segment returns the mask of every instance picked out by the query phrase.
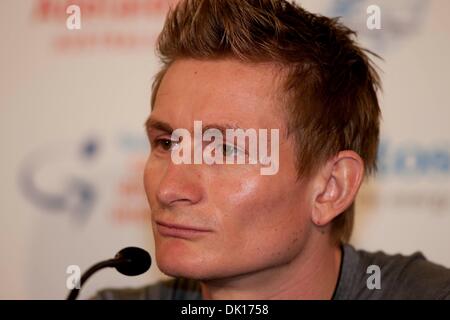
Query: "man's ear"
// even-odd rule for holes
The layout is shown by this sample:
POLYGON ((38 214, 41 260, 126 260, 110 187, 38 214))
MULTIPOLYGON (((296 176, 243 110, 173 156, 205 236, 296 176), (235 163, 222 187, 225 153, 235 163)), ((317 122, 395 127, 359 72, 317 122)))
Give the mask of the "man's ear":
POLYGON ((314 180, 314 191, 315 193, 313 201, 312 220, 315 225, 320 226, 324 226, 328 224, 337 216, 346 210, 354 201, 363 179, 364 173, 364 163, 360 156, 355 151, 341 151, 334 157, 329 160, 318 172, 314 180))

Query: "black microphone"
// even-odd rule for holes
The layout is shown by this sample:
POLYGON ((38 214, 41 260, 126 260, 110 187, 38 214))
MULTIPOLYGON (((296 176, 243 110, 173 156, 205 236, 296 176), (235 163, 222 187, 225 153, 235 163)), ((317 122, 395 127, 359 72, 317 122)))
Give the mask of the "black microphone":
POLYGON ((136 276, 144 273, 151 267, 151 258, 149 252, 137 247, 128 247, 119 251, 114 258, 97 263, 85 272, 82 276, 79 284, 79 288, 72 289, 66 300, 76 300, 81 288, 88 279, 96 272, 101 269, 108 267, 113 267, 122 274, 129 276, 136 276))

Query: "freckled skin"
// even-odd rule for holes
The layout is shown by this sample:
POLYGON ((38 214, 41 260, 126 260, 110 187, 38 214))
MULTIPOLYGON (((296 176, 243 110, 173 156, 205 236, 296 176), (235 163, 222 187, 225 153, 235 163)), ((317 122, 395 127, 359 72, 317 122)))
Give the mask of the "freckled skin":
POLYGON ((170 151, 153 150, 148 159, 144 176, 145 188, 152 212, 152 225, 155 238, 157 264, 163 272, 170 275, 198 279, 223 279, 264 270, 289 263, 301 254, 312 228, 310 212, 312 204, 312 189, 308 182, 297 181, 293 140, 285 137, 286 126, 273 92, 278 89, 274 81, 275 69, 267 65, 250 65, 231 60, 203 61, 192 60, 178 60, 169 69, 160 86, 152 116, 169 124, 174 128, 186 128, 192 131, 194 120, 202 120, 203 124, 227 122, 236 123, 243 128, 253 128, 280 129, 279 172, 272 176, 261 176, 260 171, 261 165, 175 165, 171 162, 170 151), (160 220, 210 229, 212 231, 197 239, 189 240, 160 236, 155 225, 155 220, 160 220))

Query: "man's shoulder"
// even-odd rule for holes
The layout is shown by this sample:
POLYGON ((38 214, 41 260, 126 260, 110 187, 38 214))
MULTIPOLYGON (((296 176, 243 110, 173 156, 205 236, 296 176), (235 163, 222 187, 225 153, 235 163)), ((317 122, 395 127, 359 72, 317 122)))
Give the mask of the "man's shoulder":
POLYGON ((341 271, 344 277, 343 281, 351 282, 351 286, 347 286, 347 298, 362 299, 450 299, 450 269, 440 265, 428 261, 420 251, 410 255, 395 254, 395 255, 388 254, 382 251, 373 252, 369 252, 362 250, 357 250, 347 244, 344 248, 344 259, 343 266, 346 270, 341 271), (379 280, 378 286, 372 286, 368 285, 371 281, 376 283, 379 280), (375 274, 379 271, 379 275, 375 274))
POLYGON ((169 280, 165 280, 138 288, 102 289, 91 299, 100 300, 197 300, 201 298, 199 283, 195 281, 184 279, 173 279, 169 280))

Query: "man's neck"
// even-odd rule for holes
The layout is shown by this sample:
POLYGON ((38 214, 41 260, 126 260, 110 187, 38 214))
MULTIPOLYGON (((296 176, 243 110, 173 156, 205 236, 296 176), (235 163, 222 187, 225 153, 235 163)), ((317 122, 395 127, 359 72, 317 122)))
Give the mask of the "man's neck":
POLYGON ((328 244, 323 244, 319 246, 307 248, 290 262, 286 264, 254 273, 226 279, 206 281, 201 283, 203 299, 215 299, 222 300, 231 299, 254 300, 281 299, 279 300, 300 299, 331 299, 335 290, 339 276, 342 254, 340 246, 328 244))

